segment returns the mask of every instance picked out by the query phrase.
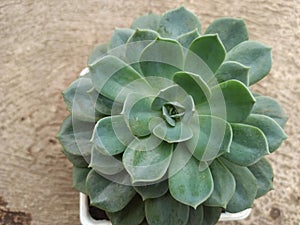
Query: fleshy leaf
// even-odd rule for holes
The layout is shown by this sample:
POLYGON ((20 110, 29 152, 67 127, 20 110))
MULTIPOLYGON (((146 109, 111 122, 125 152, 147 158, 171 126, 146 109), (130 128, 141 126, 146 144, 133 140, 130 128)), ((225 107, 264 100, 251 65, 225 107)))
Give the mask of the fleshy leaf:
POLYGON ((73 187, 80 192, 87 194, 86 193, 86 189, 85 185, 86 183, 86 179, 88 174, 91 169, 89 168, 82 168, 74 166, 73 167, 73 175, 72 173, 73 181, 73 187))
POLYGON ((218 207, 212 207, 204 206, 203 209, 204 213, 203 224, 200 225, 214 225, 218 222, 222 212, 222 208, 218 207))
POLYGON ((156 32, 152 30, 143 30, 137 29, 135 32, 129 39, 126 46, 126 51, 125 53, 127 61, 133 68, 140 72, 141 72, 141 70, 139 64, 139 60, 143 51, 151 42, 157 38, 159 34, 156 32))
POLYGON ((94 87, 99 93, 108 98, 115 101, 123 103, 127 95, 133 92, 137 92, 140 90, 148 90, 149 86, 145 79, 137 72, 131 67, 116 57, 111 55, 103 57, 100 61, 98 61, 94 64, 88 66, 90 70, 94 87))
POLYGON ((173 198, 168 192, 167 194, 159 198, 153 199, 149 199, 145 201, 145 211, 147 222, 151 225, 160 225, 164 224, 165 225, 182 224, 186 224, 188 220, 189 216, 189 207, 186 205, 182 204, 174 199, 173 198))
POLYGON ((219 36, 223 44, 227 51, 231 49, 235 46, 244 41, 248 40, 248 34, 246 26, 244 20, 235 18, 219 18, 212 22, 207 29, 205 33, 208 34, 213 34, 217 33, 219 36))
POLYGON ((87 167, 89 162, 91 153, 92 145, 89 140, 90 140, 94 126, 94 123, 80 121, 75 119, 70 116, 68 116, 63 122, 58 134, 58 138, 63 147, 63 152, 74 165, 78 167, 87 167))
POLYGON ((153 132, 154 135, 159 138, 166 141, 166 142, 171 143, 182 142, 192 138, 193 134, 192 130, 190 129, 189 125, 186 124, 182 122, 177 122, 174 127, 168 125, 164 122, 161 122, 161 123, 154 127, 153 132))
POLYGON ((151 132, 149 122, 150 124, 150 120, 156 117, 160 117, 160 113, 156 111, 152 110, 151 106, 153 101, 154 97, 146 97, 136 96, 131 94, 127 98, 125 102, 122 114, 123 114, 128 121, 130 130, 131 130, 132 134, 139 137, 143 137, 149 135, 151 132))
POLYGON ((251 113, 256 114, 260 114, 265 115, 272 118, 273 119, 283 128, 284 128, 287 120, 287 115, 277 101, 270 97, 266 96, 257 96, 256 98, 256 102, 251 112, 251 113))
POLYGON ((269 154, 267 139, 261 130, 253 126, 248 125, 244 124, 231 124, 233 132, 233 138, 232 143, 230 147, 230 152, 223 155, 225 158, 234 163, 241 166, 248 166, 253 164, 262 158, 264 155, 269 154))
POLYGON ((201 104, 197 109, 198 113, 207 115, 211 114, 227 120, 229 122, 240 122, 244 120, 250 113, 255 102, 255 98, 254 97, 246 86, 241 82, 237 80, 229 80, 219 84, 211 89, 212 95, 208 102, 201 104))
POLYGON ((160 183, 146 184, 147 183, 142 184, 137 185, 139 186, 134 186, 134 189, 140 194, 143 199, 144 200, 152 198, 158 198, 162 196, 167 193, 168 189, 168 181, 166 180, 162 181, 158 182, 160 183))
POLYGON ((169 115, 168 110, 166 107, 167 106, 163 106, 162 110, 163 114, 163 117, 168 124, 173 127, 176 125, 175 119, 174 119, 169 115))
POLYGON ((258 198, 264 195, 269 191, 273 189, 273 173, 272 168, 269 162, 264 158, 263 158, 256 163, 248 167, 248 168, 255 177, 257 181, 258 188, 256 196, 256 198, 258 198))
MULTIPOLYGON (((214 72, 210 69, 209 65, 207 65, 205 61, 200 58, 197 54, 193 52, 188 49, 183 49, 186 50, 186 55, 184 63, 184 71, 196 74, 200 76, 204 81, 210 85, 209 81, 213 80, 215 77, 214 72)), ((214 83, 211 87, 217 84, 214 83)))
POLYGON ((187 224, 188 225, 202 225, 203 221, 204 214, 203 207, 202 205, 201 205, 196 208, 198 209, 195 209, 191 207, 190 206, 189 213, 189 220, 187 224))
POLYGON ((163 37, 173 38, 173 39, 185 33, 198 29, 199 32, 201 32, 201 26, 200 21, 199 21, 197 16, 183 7, 182 7, 166 12, 162 17, 159 26, 159 31, 158 31, 161 35, 163 37))
POLYGON ((216 72, 215 76, 219 83, 221 83, 228 80, 235 79, 240 81, 246 85, 247 87, 249 84, 249 77, 248 75, 249 67, 247 67, 237 62, 231 61, 226 61, 228 62, 224 62, 216 72))
POLYGON ((166 172, 169 166, 171 159, 172 155, 173 145, 165 142, 161 142, 160 144, 154 143, 152 145, 145 139, 140 139, 134 141, 128 146, 123 155, 123 163, 127 171, 130 175, 132 179, 133 183, 140 182, 149 182, 156 181, 162 178, 166 172))
POLYGON ((135 138, 133 137, 122 115, 115 115, 117 116, 106 117, 99 120, 95 126, 94 132, 92 137, 92 141, 94 145, 102 154, 111 155, 115 155, 123 152, 131 141, 135 138))
POLYGON ((90 99, 94 104, 96 110, 102 114, 107 115, 113 115, 120 114, 122 110, 123 105, 117 102, 115 102, 111 100, 100 94, 93 88, 94 89, 89 90, 88 92, 90 99))
POLYGON ((188 149, 181 149, 181 151, 175 151, 174 154, 178 154, 173 159, 170 165, 169 172, 169 189, 172 196, 178 201, 182 203, 190 206, 195 209, 209 197, 213 190, 213 181, 211 173, 208 166, 202 170, 199 169, 199 161, 191 156, 187 163, 181 166, 183 167, 178 171, 178 166, 181 162, 177 162, 176 158, 184 158, 187 156, 180 157, 183 153, 184 155, 189 154, 188 149), (179 172, 173 172, 177 171, 179 172))
POLYGON ((246 66, 250 67, 249 74, 249 84, 251 85, 257 82, 267 75, 269 72, 271 68, 272 64, 271 52, 271 48, 257 42, 251 41, 245 41, 236 46, 229 51, 226 58, 227 61, 236 61, 246 66))
POLYGON ((196 29, 187 33, 185 33, 177 37, 176 39, 183 47, 188 49, 190 45, 193 41, 194 40, 200 36, 198 29, 196 29))
POLYGON ((124 168, 121 160, 119 160, 113 156, 106 155, 101 153, 98 149, 94 147, 92 151, 91 160, 89 167, 92 167, 96 172, 108 175, 111 175, 116 174, 122 171, 124 168))
POLYGON ((199 116, 199 121, 195 121, 191 126, 193 133, 193 137, 189 140, 185 142, 186 146, 196 159, 206 161, 211 160, 220 155, 224 154, 225 152, 229 152, 230 145, 232 140, 232 130, 230 124, 224 120, 220 118, 211 116, 199 116))
POLYGON ((214 160, 210 165, 210 170, 212 174, 214 186, 214 189, 212 193, 209 198, 205 201, 204 205, 209 206, 226 208, 226 207, 228 203, 232 197, 235 191, 236 183, 235 185, 235 180, 233 176, 227 168, 218 160, 214 160))
POLYGON ((287 137, 287 136, 284 131, 276 122, 276 121, 269 117, 264 115, 254 114, 250 114, 247 118, 243 123, 245 123, 254 126, 258 128, 263 132, 267 139, 269 149, 270 153, 274 152, 281 144, 287 137))
POLYGON ((186 98, 187 96, 187 94, 183 88, 177 85, 172 85, 162 90, 160 90, 160 91, 154 100, 152 104, 152 108, 155 110, 161 110, 162 106, 169 102, 181 104, 179 105, 183 107, 182 104, 186 98))
POLYGON ((107 44, 98 44, 100 45, 96 45, 92 50, 89 56, 88 61, 88 65, 92 64, 99 60, 107 54, 107 48, 108 48, 107 44))
POLYGON ((63 149, 63 153, 73 165, 79 167, 84 168, 88 166, 88 163, 90 159, 90 155, 84 157, 80 155, 76 155, 66 151, 67 150, 63 149))
POLYGON ((107 211, 107 215, 111 222, 115 225, 140 225, 140 223, 144 220, 145 214, 144 204, 141 198, 137 195, 135 195, 135 196, 128 204, 125 208, 120 211, 112 213, 107 211))
POLYGON ((248 168, 239 166, 228 161, 223 158, 222 159, 223 164, 227 167, 234 177, 235 179, 236 184, 236 188, 235 192, 233 196, 229 202, 225 210, 231 213, 236 213, 252 207, 254 199, 255 199, 257 191, 257 184, 256 179, 253 174, 252 174, 248 168))
POLYGON ((210 89, 206 83, 199 75, 187 72, 182 71, 174 74, 173 80, 176 83, 181 87, 190 95, 193 97, 194 102, 196 105, 204 101, 209 98, 211 94, 210 89))
POLYGON ((97 111, 95 109, 95 103, 91 101, 91 100, 88 93, 87 93, 92 87, 93 89, 93 84, 90 78, 87 78, 83 77, 76 80, 63 92, 63 96, 68 109, 74 118, 81 120, 86 121, 94 122, 101 118, 101 114, 97 111))
MULTIPOLYGON (((210 34, 208 35, 202 36, 194 40, 191 45, 189 49, 202 59, 208 66, 212 71, 212 72, 216 72, 224 60, 226 55, 226 52, 223 45, 222 45, 221 41, 218 36, 218 35, 214 34, 210 34)), ((189 57, 189 54, 186 56, 189 57)))
POLYGON ((133 29, 148 29, 152 30, 157 31, 159 26, 160 16, 152 13, 138 17, 132 24, 131 27, 133 29))
POLYGON ((126 44, 127 41, 132 34, 133 34, 134 30, 126 28, 119 28, 115 29, 114 33, 113 33, 108 46, 108 50, 109 48, 110 50, 126 44))
POLYGON ((131 200, 135 196, 136 192, 131 186, 119 184, 106 179, 93 170, 91 170, 87 177, 86 189, 90 198, 91 205, 95 206, 103 210, 110 212, 117 212, 123 209, 131 200))
POLYGON ((140 67, 145 77, 146 76, 157 76, 169 79, 172 79, 173 74, 178 71, 183 69, 183 50, 181 45, 175 40, 171 39, 166 39, 158 38, 146 47, 142 53, 139 61, 140 63, 140 67))

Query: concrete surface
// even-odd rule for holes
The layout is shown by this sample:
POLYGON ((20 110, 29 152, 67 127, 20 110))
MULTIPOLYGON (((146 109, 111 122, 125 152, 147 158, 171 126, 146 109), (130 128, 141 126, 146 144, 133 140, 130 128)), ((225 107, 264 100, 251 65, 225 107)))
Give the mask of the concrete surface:
POLYGON ((16 217, 1 224, 64 225, 79 225, 78 210, 78 193, 72 189, 71 174, 71 165, 61 152, 61 147, 55 137, 63 119, 67 114, 61 93, 86 65, 87 57, 93 45, 107 41, 115 27, 128 27, 136 16, 149 12, 160 13, 183 4, 199 16, 205 29, 215 18, 222 16, 243 17, 247 23, 251 39, 256 40, 273 47, 274 64, 269 76, 254 87, 256 91, 277 98, 290 116, 286 129, 289 138, 276 153, 269 157, 273 165, 275 173, 275 190, 256 201, 251 217, 243 222, 231 222, 225 224, 236 225, 295 225, 300 224, 299 164, 300 160, 300 107, 299 103, 300 95, 300 40, 300 0, 227 0, 200 1, 192 0, 146 0, 142 1, 126 0, 85 0, 0 0, 0 88, 1 92, 0 101, 0 220, 6 214, 16 213, 16 217))

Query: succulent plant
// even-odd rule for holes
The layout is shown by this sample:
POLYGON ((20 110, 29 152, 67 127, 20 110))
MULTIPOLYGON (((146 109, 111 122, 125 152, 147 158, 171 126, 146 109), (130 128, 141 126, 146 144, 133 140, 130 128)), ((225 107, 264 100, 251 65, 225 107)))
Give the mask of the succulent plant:
POLYGON ((265 194, 272 189, 273 174, 271 166, 264 156, 275 151, 286 137, 283 129, 287 119, 286 115, 275 99, 252 92, 249 87, 267 75, 271 68, 271 48, 254 41, 249 41, 246 27, 243 19, 229 18, 216 19, 202 34, 200 20, 191 12, 181 6, 162 15, 148 14, 137 18, 129 29, 116 29, 108 44, 95 46, 88 60, 88 71, 72 83, 63 93, 66 104, 70 114, 63 123, 58 137, 63 147, 63 152, 73 164, 73 175, 74 187, 89 196, 92 205, 104 210, 114 225, 152 224, 156 225, 177 224, 183 225, 216 224, 223 209, 229 212, 238 212, 251 207, 255 199, 265 194))

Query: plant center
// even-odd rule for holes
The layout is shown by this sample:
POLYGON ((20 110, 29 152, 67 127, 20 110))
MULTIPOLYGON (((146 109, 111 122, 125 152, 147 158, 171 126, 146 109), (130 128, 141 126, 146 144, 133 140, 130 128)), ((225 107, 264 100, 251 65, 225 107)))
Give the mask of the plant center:
POLYGON ((169 125, 174 127, 176 124, 176 122, 180 121, 183 116, 184 116, 185 112, 185 108, 177 103, 166 103, 162 108, 163 117, 165 120, 169 125))

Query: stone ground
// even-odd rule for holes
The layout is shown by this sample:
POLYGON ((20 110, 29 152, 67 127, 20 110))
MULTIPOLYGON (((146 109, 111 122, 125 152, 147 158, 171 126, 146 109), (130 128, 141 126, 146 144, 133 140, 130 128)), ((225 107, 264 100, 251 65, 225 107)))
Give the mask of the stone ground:
POLYGON ((0 114, 1 122, 0 127, 0 224, 45 225, 73 225, 79 224, 78 211, 78 193, 72 189, 71 172, 71 165, 61 152, 61 147, 56 138, 60 124, 67 113, 61 93, 77 76, 86 65, 87 57, 93 45, 107 41, 115 27, 128 27, 136 16, 149 12, 161 13, 182 4, 196 13, 202 21, 204 28, 217 17, 224 16, 243 17, 247 23, 251 39, 259 41, 273 47, 273 55, 274 65, 269 76, 254 87, 255 90, 278 99, 289 115, 289 120, 286 128, 289 138, 276 153, 269 157, 273 165, 275 173, 275 190, 255 202, 253 213, 249 219, 241 222, 219 223, 234 225, 300 225, 300 195, 299 191, 300 159, 300 107, 299 103, 300 95, 300 53, 300 0, 227 0, 204 0, 200 1, 192 0, 146 0, 142 1, 126 0, 85 0, 0 0, 0 65, 1 71, 0 80, 0 114))

